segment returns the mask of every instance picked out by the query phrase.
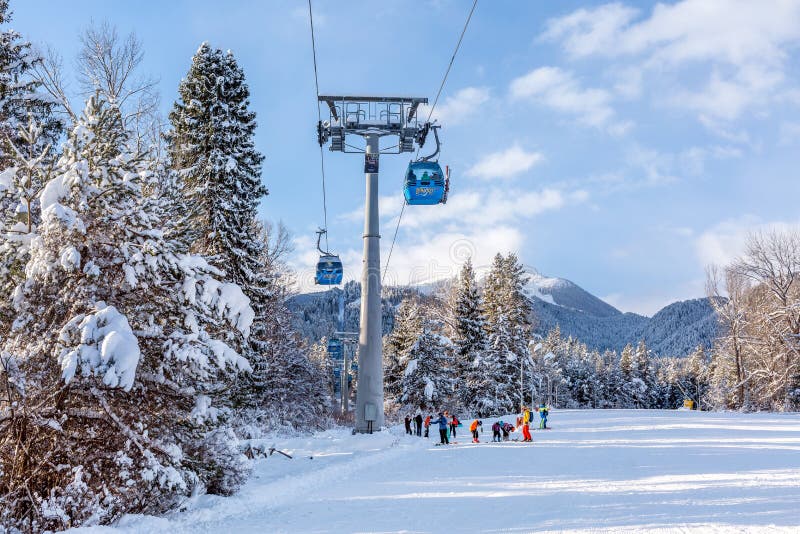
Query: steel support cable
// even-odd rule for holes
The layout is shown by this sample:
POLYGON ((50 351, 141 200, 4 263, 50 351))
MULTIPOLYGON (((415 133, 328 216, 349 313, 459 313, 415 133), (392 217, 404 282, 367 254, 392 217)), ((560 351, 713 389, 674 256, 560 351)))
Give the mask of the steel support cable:
MULTIPOLYGON (((478 0, 474 0, 452 55, 433 103, 430 109, 426 122, 430 122, 433 112, 437 104, 457 55, 459 51, 465 34, 477 5, 478 0)), ((404 198, 403 203, 388 255, 381 282, 383 286, 390 262, 396 239, 402 219, 406 203, 404 198)), ((421 147, 418 146, 416 157, 418 159, 421 147)))
MULTIPOLYGON (((311 0, 308 0, 309 17, 312 43, 313 62, 318 113, 318 124, 321 123, 321 106, 319 100, 319 93, 318 72, 316 52, 315 37, 313 18, 313 13, 311 0)), ((329 246, 327 229, 327 209, 326 186, 324 159, 324 151, 322 145, 320 145, 320 163, 322 183, 324 225, 326 245, 326 253, 330 250, 329 246)))

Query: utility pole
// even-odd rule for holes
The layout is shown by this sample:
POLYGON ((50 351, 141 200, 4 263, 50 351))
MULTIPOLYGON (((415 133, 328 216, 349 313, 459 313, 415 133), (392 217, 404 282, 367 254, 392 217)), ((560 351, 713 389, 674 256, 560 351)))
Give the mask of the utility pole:
POLYGON ((419 104, 427 104, 427 98, 343 96, 318 96, 319 101, 327 103, 331 119, 317 124, 318 141, 321 146, 330 141, 330 151, 364 153, 364 170, 366 177, 366 191, 362 273, 361 282, 361 307, 358 360, 358 384, 356 398, 355 432, 370 433, 381 429, 384 423, 383 401, 384 397, 383 376, 380 247, 379 218, 379 154, 397 154, 413 151, 415 142, 422 147, 431 125, 418 125, 417 111, 419 104), (396 151, 380 150, 380 138, 386 136, 399 136, 396 151), (346 142, 348 135, 358 135, 366 140, 365 150, 355 150, 346 142))

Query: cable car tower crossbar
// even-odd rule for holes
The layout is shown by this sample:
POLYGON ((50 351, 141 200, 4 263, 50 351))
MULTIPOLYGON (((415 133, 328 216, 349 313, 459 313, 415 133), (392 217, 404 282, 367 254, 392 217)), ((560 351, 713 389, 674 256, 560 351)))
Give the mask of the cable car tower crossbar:
POLYGON ((399 136, 395 151, 384 151, 383 154, 397 154, 414 151, 414 145, 422 146, 431 127, 427 122, 420 126, 417 115, 419 105, 428 103, 428 98, 365 96, 320 96, 317 101, 327 104, 330 114, 329 121, 319 120, 317 126, 318 141, 321 147, 329 142, 331 151, 350 153, 363 153, 347 143, 347 136, 361 136, 367 141, 364 155, 366 187, 364 234, 364 252, 361 283, 361 306, 358 359, 359 363, 358 385, 356 399, 355 432, 370 433, 384 426, 384 400, 382 349, 382 327, 379 214, 378 206, 380 137, 399 136))

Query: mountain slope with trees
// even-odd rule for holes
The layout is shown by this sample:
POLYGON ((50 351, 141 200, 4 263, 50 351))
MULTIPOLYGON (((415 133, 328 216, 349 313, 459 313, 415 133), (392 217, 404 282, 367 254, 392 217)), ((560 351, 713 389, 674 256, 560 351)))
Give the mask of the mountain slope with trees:
MULTIPOLYGON (((529 282, 522 292, 530 302, 531 331, 544 337, 557 326, 565 337, 572 337, 593 349, 621 351, 627 344, 635 344, 644 338, 655 355, 687 356, 699 345, 710 347, 717 333, 717 320, 714 308, 706 297, 670 304, 651 317, 630 313, 623 313, 569 281, 558 279, 547 279, 563 282, 560 286, 551 283, 549 288, 532 290, 529 282)), ((294 315, 296 327, 307 338, 315 341, 324 336, 328 336, 334 331, 339 289, 299 295, 289 298, 288 304, 294 315)), ((384 334, 392 330, 396 306, 404 295, 414 294, 423 299, 433 298, 427 286, 419 290, 413 286, 384 288, 384 334)), ((357 304, 360 293, 359 285, 352 283, 345 286, 345 322, 348 327, 357 329, 359 312, 357 304)), ((440 286, 447 289, 453 285, 449 283, 440 286)))

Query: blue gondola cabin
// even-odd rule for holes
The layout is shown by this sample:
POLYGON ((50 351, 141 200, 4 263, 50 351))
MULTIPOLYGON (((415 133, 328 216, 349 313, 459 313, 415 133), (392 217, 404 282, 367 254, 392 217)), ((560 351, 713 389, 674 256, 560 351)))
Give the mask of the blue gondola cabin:
POLYGON ((322 255, 317 264, 315 280, 316 284, 321 285, 336 285, 341 284, 343 277, 343 270, 342 263, 338 256, 332 255, 322 255))
POLYGON ((404 188, 404 195, 408 205, 434 205, 446 202, 448 184, 441 167, 437 162, 423 161, 411 162, 407 170, 404 188))

